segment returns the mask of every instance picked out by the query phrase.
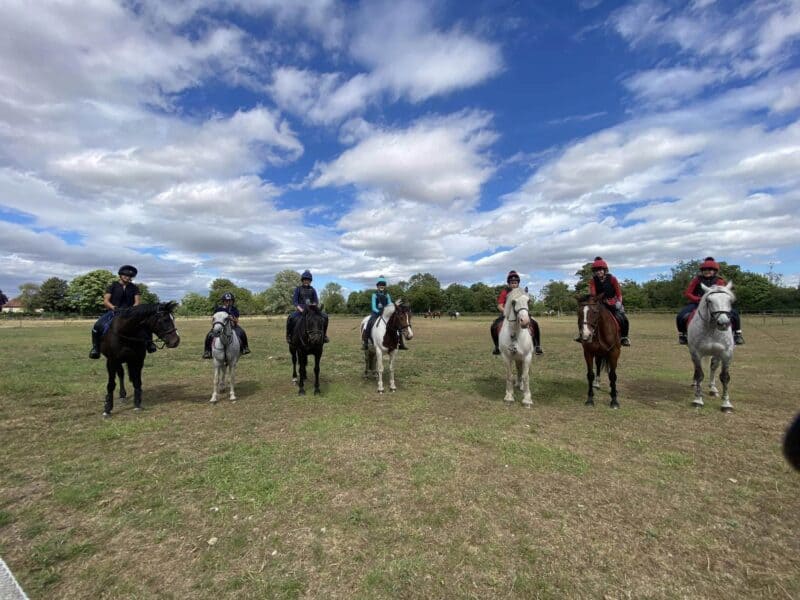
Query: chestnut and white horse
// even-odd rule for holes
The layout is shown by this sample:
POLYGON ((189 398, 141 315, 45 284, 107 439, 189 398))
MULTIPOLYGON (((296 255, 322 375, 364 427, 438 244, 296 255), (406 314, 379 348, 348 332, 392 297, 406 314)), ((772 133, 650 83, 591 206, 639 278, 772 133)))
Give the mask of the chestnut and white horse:
POLYGON ((694 396, 692 404, 696 407, 703 407, 702 388, 703 376, 702 359, 706 356, 711 356, 709 390, 711 396, 717 396, 719 392, 715 383, 716 370, 721 366, 719 379, 723 386, 721 410, 726 413, 734 410, 729 398, 728 389, 730 378, 729 367, 733 357, 734 345, 731 317, 732 306, 735 301, 732 282, 728 282, 725 286, 701 286, 704 293, 687 329, 688 347, 694 366, 694 374, 693 378, 694 396))
POLYGON ((213 339, 211 345, 214 369, 214 387, 210 402, 215 404, 218 400, 218 392, 222 392, 226 386, 226 376, 229 384, 229 399, 234 402, 236 398, 234 389, 235 383, 235 373, 240 354, 240 343, 229 314, 223 310, 214 314, 212 318, 212 333, 213 339))
POLYGON ((504 400, 509 403, 514 403, 514 388, 518 387, 523 393, 522 405, 526 407, 532 407, 529 377, 529 371, 534 348, 529 326, 530 319, 529 310, 530 297, 520 288, 515 288, 508 294, 505 304, 503 320, 499 335, 499 346, 506 368, 506 391, 504 400), (516 366, 516 376, 513 370, 516 366))
MULTIPOLYGON (((378 391, 381 395, 384 391, 383 376, 383 355, 389 355, 389 388, 392 392, 396 391, 394 375, 394 366, 401 335, 410 341, 413 337, 413 331, 411 325, 411 314, 409 308, 403 304, 402 298, 384 307, 382 314, 375 321, 372 327, 368 344, 368 348, 365 352, 365 377, 369 377, 372 370, 377 373, 378 391)), ((369 320, 369 315, 362 320, 360 329, 363 336, 369 320)))

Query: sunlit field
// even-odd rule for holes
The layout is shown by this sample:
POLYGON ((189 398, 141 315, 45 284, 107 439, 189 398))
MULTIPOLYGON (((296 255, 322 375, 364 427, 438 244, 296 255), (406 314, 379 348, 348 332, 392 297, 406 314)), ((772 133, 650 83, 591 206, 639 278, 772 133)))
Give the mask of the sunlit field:
POLYGON ((691 363, 686 348, 677 344, 672 316, 632 315, 632 347, 623 349, 618 372, 621 410, 609 410, 605 376, 594 408, 585 407, 586 380, 574 317, 541 318, 545 355, 534 359, 532 373, 533 409, 505 405, 503 361, 491 355, 488 318, 413 319, 415 337, 397 359, 397 392, 377 395, 375 379, 364 380, 357 319, 333 316, 322 367, 322 395, 299 397, 291 381, 291 366, 280 318, 243 318, 253 353, 239 361, 237 401, 210 405, 212 364, 200 358, 208 319, 178 319, 181 347, 148 356, 144 372, 144 412, 117 400, 113 418, 101 418, 106 376, 104 362, 88 360, 90 322, 0 323, 0 440, 0 553, 31 598, 702 598, 800 598, 800 473, 793 472, 779 453, 784 429, 800 405, 800 379, 797 366, 800 319, 744 318, 746 345, 735 349, 731 385, 732 415, 720 413, 718 399, 707 397, 704 410, 691 409, 691 363))

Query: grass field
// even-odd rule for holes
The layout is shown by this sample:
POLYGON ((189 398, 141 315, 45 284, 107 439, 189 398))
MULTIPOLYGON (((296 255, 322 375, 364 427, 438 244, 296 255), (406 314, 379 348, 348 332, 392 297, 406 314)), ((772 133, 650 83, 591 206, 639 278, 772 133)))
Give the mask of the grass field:
POLYGON ((669 316, 636 315, 632 319, 632 347, 623 349, 619 370, 620 411, 610 411, 605 385, 594 408, 583 407, 586 383, 581 349, 573 341, 575 318, 541 318, 545 356, 535 358, 532 370, 533 409, 505 405, 503 362, 490 354, 488 319, 414 320, 415 337, 397 363, 397 393, 378 396, 374 380, 364 381, 356 319, 333 317, 322 368, 322 395, 298 397, 290 380, 291 366, 279 318, 244 319, 254 353, 240 360, 236 401, 210 405, 212 366, 199 358, 208 320, 179 320, 181 347, 149 356, 144 371, 144 412, 118 403, 113 419, 101 419, 105 362, 88 360, 90 323, 7 323, 0 326, 0 440, 0 553, 33 598, 800 598, 800 474, 791 471, 779 452, 783 431, 800 404, 800 380, 797 363, 800 320, 745 319, 746 345, 737 349, 732 370, 733 415, 721 414, 718 399, 707 398, 703 411, 689 408, 691 365, 686 348, 677 345, 669 316))

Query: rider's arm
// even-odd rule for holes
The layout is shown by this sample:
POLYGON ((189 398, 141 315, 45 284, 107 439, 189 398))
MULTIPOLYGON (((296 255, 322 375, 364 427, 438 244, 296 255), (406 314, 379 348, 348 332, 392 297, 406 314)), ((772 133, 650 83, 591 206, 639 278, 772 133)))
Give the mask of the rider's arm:
POLYGON ((623 298, 621 290, 618 279, 615 277, 613 277, 612 282, 615 292, 615 298, 613 299, 613 303, 616 304, 616 302, 622 303, 623 298))
POLYGON ((684 296, 692 302, 695 303, 699 303, 701 298, 693 292, 698 285, 699 279, 696 275, 690 282, 688 286, 684 292, 684 296))
POLYGON ((303 312, 303 308, 300 303, 300 288, 299 286, 295 288, 293 295, 292 303, 299 312, 303 312))
POLYGON ((133 306, 137 306, 140 304, 141 300, 141 296, 140 294, 136 294, 134 297, 134 301, 133 306))
POLYGON ((371 298, 371 309, 372 313, 377 314, 379 311, 377 305, 377 294, 373 292, 371 298))
POLYGON ((112 304, 110 300, 111 296, 111 292, 106 292, 103 297, 103 303, 106 308, 110 310, 115 310, 116 307, 112 304))

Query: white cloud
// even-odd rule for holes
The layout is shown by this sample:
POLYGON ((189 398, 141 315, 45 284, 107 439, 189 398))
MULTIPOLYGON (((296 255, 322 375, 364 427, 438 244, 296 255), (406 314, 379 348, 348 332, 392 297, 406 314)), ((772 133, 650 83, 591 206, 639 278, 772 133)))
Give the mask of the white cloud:
POLYGON ((669 68, 661 68, 638 72, 623 82, 627 88, 646 102, 672 107, 680 101, 693 97, 708 87, 724 79, 725 75, 724 71, 709 68, 699 69, 684 67, 673 67, 669 68))

